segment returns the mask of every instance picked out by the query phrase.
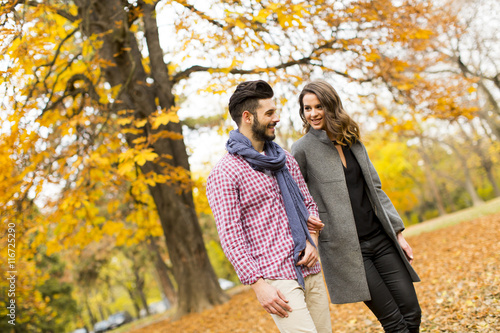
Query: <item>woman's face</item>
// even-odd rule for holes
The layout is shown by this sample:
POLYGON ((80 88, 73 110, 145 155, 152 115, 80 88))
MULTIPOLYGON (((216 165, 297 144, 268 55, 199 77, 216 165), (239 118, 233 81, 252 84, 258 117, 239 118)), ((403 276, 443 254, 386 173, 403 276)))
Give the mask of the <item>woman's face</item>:
POLYGON ((306 93, 303 98, 304 112, 304 117, 311 127, 317 130, 326 130, 325 113, 323 107, 315 94, 311 93, 306 93))

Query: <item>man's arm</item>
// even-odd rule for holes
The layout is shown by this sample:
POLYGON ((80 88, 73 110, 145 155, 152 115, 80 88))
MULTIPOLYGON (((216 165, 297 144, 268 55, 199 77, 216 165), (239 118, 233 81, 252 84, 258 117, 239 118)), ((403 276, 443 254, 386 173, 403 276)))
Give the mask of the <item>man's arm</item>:
POLYGON ((287 311, 291 313, 292 309, 288 304, 287 305, 288 301, 284 295, 282 294, 280 290, 274 287, 269 284, 261 278, 251 285, 256 295, 258 300, 263 307, 268 313, 277 315, 283 318, 288 316, 287 311))
POLYGON ((223 251, 233 266, 240 280, 244 284, 249 285, 256 282, 262 275, 259 267, 256 261, 248 254, 246 240, 242 226, 241 218, 240 205, 237 186, 237 178, 232 176, 221 170, 213 170, 207 181, 207 196, 209 204, 214 216, 219 237, 223 251))
POLYGON ((318 244, 318 235, 319 234, 315 233, 310 235, 312 236, 311 237, 315 243, 314 246, 308 241, 306 241, 306 248, 305 248, 303 253, 304 253, 303 257, 297 262, 297 266, 301 266, 302 265, 306 266, 310 268, 314 266, 319 259, 319 256, 317 248, 318 244))
POLYGON ((268 313, 277 315, 281 317, 288 317, 287 311, 292 311, 291 307, 287 304, 288 301, 280 291, 263 280, 260 270, 257 263, 246 251, 246 243, 241 222, 240 203, 238 197, 238 192, 235 179, 221 171, 213 171, 207 180, 207 197, 214 216, 222 247, 225 254, 232 264, 240 280, 244 284, 251 285, 259 302, 268 313))

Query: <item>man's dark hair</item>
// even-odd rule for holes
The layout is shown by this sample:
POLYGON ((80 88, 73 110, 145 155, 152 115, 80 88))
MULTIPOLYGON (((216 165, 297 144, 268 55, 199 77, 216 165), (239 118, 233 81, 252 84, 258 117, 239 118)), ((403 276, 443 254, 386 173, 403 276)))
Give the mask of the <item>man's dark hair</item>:
POLYGON ((255 112, 259 105, 259 100, 272 98, 274 94, 272 87, 266 82, 262 80, 255 81, 248 81, 239 84, 230 99, 229 104, 229 111, 232 118, 236 123, 239 128, 241 121, 243 111, 248 111, 254 115, 256 114, 255 112))

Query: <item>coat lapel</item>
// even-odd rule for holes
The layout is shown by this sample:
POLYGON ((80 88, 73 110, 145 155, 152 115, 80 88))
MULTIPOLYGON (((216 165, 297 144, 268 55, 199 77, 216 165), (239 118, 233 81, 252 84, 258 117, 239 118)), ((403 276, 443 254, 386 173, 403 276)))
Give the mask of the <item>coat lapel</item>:
POLYGON ((368 162, 363 148, 361 144, 357 143, 352 145, 351 150, 359 164, 365 177, 365 180, 368 180, 367 175, 369 178, 369 173, 368 162))
POLYGON ((374 190, 373 186, 374 182, 372 176, 370 165, 371 163, 367 154, 366 149, 363 145, 362 143, 356 143, 351 147, 351 151, 352 151, 359 164, 366 182, 366 183, 370 190, 374 190))
POLYGON ((321 161, 322 165, 328 166, 322 169, 320 173, 324 178, 320 180, 327 181, 336 181, 343 180, 345 184, 344 172, 341 159, 339 154, 337 150, 334 145, 328 137, 325 131, 321 131, 311 128, 309 132, 305 135, 312 135, 323 146, 316 149, 321 153, 318 156, 317 161, 321 161))

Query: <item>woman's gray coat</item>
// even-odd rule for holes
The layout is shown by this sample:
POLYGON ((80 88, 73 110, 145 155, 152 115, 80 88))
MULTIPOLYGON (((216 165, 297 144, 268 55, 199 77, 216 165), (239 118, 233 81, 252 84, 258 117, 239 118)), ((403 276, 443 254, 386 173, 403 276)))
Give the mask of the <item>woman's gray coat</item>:
MULTIPOLYGON (((319 248, 321 261, 328 289, 332 303, 339 304, 370 300, 370 295, 367 283, 361 251, 341 160, 338 151, 325 132, 311 128, 306 135, 293 144, 292 152, 299 165, 310 192, 317 204, 320 217, 325 226, 319 236, 319 248)), ((414 282, 420 281, 418 276, 407 260, 404 253, 397 240, 396 234, 404 229, 404 225, 391 201, 381 188, 381 181, 362 143, 356 143, 350 148, 359 163, 367 185, 367 193, 376 214, 386 232, 393 241, 403 260, 414 282)))

